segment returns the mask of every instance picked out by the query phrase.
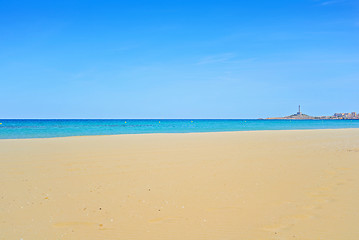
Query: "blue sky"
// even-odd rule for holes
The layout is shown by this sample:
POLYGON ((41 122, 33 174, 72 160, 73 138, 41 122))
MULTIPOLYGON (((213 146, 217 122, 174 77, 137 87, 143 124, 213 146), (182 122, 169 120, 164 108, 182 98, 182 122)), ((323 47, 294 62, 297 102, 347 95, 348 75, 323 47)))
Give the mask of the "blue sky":
POLYGON ((303 112, 312 115, 330 115, 336 112, 359 111, 359 0, 307 0, 195 1, 191 0, 175 1, 65 1, 0 1, 0 118, 256 118, 288 115, 296 112, 298 103, 302 105, 303 112))

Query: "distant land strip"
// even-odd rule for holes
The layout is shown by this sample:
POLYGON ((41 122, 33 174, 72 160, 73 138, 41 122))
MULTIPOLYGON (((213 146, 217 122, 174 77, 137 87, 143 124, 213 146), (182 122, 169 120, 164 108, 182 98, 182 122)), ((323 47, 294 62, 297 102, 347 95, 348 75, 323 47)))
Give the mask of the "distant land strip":
POLYGON ((286 119, 305 120, 348 120, 359 120, 359 114, 355 112, 349 113, 335 113, 334 115, 330 116, 311 116, 298 112, 298 113, 288 116, 283 117, 279 117, 267 118, 265 119, 286 119))

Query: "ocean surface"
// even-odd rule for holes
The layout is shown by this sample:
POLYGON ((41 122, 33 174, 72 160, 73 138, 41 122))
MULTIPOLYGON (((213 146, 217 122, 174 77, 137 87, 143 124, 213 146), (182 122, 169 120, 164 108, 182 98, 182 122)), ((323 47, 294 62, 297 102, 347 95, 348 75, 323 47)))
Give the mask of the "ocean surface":
POLYGON ((190 119, 173 120, 167 119, 155 119, 143 120, 127 119, 99 120, 91 119, 85 120, 81 119, 77 120, 72 119, 66 120, 58 120, 54 119, 50 120, 15 120, 5 119, 0 121, 0 139, 48 138, 58 137, 77 136, 104 135, 131 134, 160 133, 179 133, 202 132, 248 131, 267 130, 288 130, 311 129, 327 129, 350 128, 359 128, 359 120, 270 120, 236 119, 231 120, 201 119, 202 120, 190 119))

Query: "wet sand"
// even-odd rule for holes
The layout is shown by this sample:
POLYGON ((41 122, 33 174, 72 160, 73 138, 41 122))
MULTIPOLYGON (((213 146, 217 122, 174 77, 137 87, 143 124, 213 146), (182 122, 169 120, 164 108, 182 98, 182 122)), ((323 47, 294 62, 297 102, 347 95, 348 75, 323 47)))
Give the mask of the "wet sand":
POLYGON ((92 240, 104 239, 173 240, 199 240, 203 239, 220 240, 302 239, 309 240, 327 239, 350 240, 359 239, 359 129, 335 130, 270 131, 213 133, 128 135, 110 136, 76 137, 45 139, 0 140, 0 240, 40 240, 44 239, 63 240, 81 239, 92 240))

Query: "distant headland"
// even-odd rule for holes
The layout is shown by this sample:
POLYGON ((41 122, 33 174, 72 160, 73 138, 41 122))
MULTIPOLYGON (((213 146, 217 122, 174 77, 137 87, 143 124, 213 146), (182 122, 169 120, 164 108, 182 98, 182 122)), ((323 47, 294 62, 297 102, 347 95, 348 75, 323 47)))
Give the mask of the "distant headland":
POLYGON ((280 119, 307 120, 320 120, 333 119, 333 120, 358 119, 359 121, 359 113, 354 112, 348 113, 336 113, 331 116, 310 116, 302 113, 301 110, 300 106, 299 104, 299 109, 297 113, 289 116, 281 117, 265 118, 268 119, 280 119))

